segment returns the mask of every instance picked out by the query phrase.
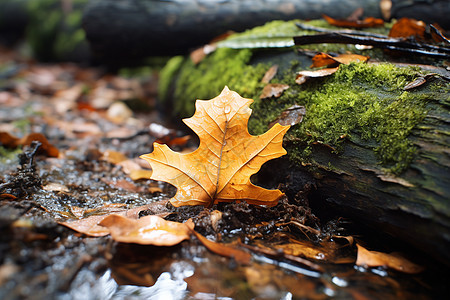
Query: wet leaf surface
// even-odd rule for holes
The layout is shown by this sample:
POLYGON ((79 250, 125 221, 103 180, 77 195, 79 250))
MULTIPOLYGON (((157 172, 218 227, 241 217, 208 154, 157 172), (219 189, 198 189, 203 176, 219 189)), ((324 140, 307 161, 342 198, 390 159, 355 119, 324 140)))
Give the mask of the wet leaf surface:
POLYGON ((397 253, 393 253, 389 254, 381 252, 375 251, 370 251, 358 244, 357 245, 358 251, 356 265, 361 266, 371 267, 375 267, 382 266, 394 269, 401 272, 410 273, 419 273, 423 271, 424 267, 413 263, 399 254, 397 253))
POLYGON ((278 123, 283 126, 288 125, 292 126, 297 124, 301 122, 306 113, 306 110, 304 106, 297 105, 293 105, 282 112, 278 118, 269 124, 269 127, 271 127, 276 123, 278 123))
POLYGON ((137 219, 133 219, 117 214, 111 214, 102 220, 99 225, 103 227, 107 227, 113 239, 116 241, 124 243, 133 243, 145 245, 166 246, 172 246, 190 238, 190 234, 194 226, 191 220, 182 223, 167 221, 160 217, 155 215, 150 215, 137 219))

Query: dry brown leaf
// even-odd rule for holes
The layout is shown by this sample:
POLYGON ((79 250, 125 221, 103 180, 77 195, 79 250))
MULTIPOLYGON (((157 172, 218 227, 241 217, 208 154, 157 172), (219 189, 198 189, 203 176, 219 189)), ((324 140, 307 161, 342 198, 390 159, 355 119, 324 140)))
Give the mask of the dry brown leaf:
POLYGON ((422 85, 428 81, 429 79, 434 78, 435 75, 437 75, 436 73, 433 73, 429 74, 420 76, 413 81, 409 83, 405 86, 403 90, 410 90, 418 87, 422 85))
POLYGON ((59 150, 51 144, 43 134, 39 133, 31 133, 26 136, 22 138, 18 138, 6 132, 0 132, 0 145, 10 148, 14 148, 20 146, 29 146, 34 141, 39 141, 41 144, 38 149, 38 153, 45 155, 49 157, 59 157, 59 150))
POLYGON ((107 217, 112 214, 117 214, 136 219, 139 217, 139 212, 146 210, 150 210, 150 213, 154 214, 165 213, 165 205, 169 200, 163 200, 156 202, 152 203, 142 206, 130 209, 126 209, 122 207, 118 207, 114 205, 106 205, 107 213, 102 215, 95 215, 82 219, 74 221, 60 222, 59 223, 77 232, 85 234, 89 236, 107 236, 110 232, 108 228, 98 225, 101 221, 107 217))
POLYGON ((124 173, 127 174, 131 174, 131 172, 136 171, 142 169, 138 163, 133 159, 128 159, 123 161, 122 161, 117 164, 118 165, 122 167, 124 173))
POLYGON ((140 169, 136 170, 132 170, 129 175, 130 177, 133 181, 137 181, 143 179, 150 179, 150 178, 152 174, 152 170, 140 169))
POLYGON ((57 183, 51 182, 42 187, 42 189, 47 191, 62 192, 69 192, 69 190, 67 186, 57 183))
POLYGON ((273 65, 273 66, 269 68, 269 69, 265 74, 262 79, 261 82, 262 83, 268 84, 273 78, 276 74, 278 70, 278 65, 273 65))
POLYGON ((200 137, 200 145, 198 149, 188 154, 182 154, 174 152, 166 145, 154 144, 154 152, 140 156, 152 165, 153 173, 151 179, 166 181, 178 188, 176 195, 170 200, 174 206, 191 205, 201 205, 210 206, 218 202, 246 201, 251 204, 275 205, 283 194, 280 190, 269 190, 253 185, 250 181, 250 176, 256 173, 266 161, 287 154, 282 147, 283 136, 290 127, 277 124, 264 134, 259 136, 253 136, 248 133, 247 125, 251 112, 249 106, 254 100, 244 98, 225 87, 221 94, 212 100, 206 101, 196 100, 196 112, 192 118, 182 120, 200 137))
POLYGON ((271 127, 277 123, 284 126, 286 125, 290 125, 291 126, 299 123, 302 121, 303 117, 306 113, 306 110, 304 106, 301 106, 296 104, 292 106, 283 111, 277 119, 269 124, 269 127, 271 127))
POLYGON ((422 41, 425 39, 426 24, 422 21, 417 20, 404 17, 398 20, 392 27, 389 33, 389 37, 409 37, 414 36, 417 40, 422 41))
POLYGON ((193 63, 196 65, 202 61, 207 55, 213 52, 217 49, 217 44, 213 43, 214 44, 208 44, 195 50, 190 53, 190 57, 193 63))
POLYGON ((86 235, 99 237, 108 235, 110 232, 108 228, 98 225, 102 220, 109 215, 100 215, 98 216, 91 216, 87 218, 75 221, 69 222, 61 222, 60 224, 65 226, 73 230, 86 235))
POLYGON ((116 241, 124 243, 133 243, 146 245, 165 246, 172 246, 190 238, 190 232, 194 229, 194 224, 191 219, 190 219, 184 223, 180 223, 171 221, 167 221, 160 217, 152 215, 143 217, 137 220, 128 218, 121 215, 114 214, 108 216, 99 223, 100 225, 108 228, 111 234, 112 238, 116 241))
POLYGON ((113 164, 117 164, 128 159, 127 158, 123 153, 119 152, 112 150, 107 150, 103 152, 103 154, 102 159, 107 161, 113 164))
POLYGON ((295 81, 298 85, 305 83, 307 79, 311 77, 312 78, 323 77, 331 75, 335 73, 338 69, 338 67, 334 67, 336 68, 329 68, 321 69, 314 71, 302 71, 298 72, 295 81))
POLYGON ((401 272, 413 274, 419 273, 423 271, 424 267, 416 264, 399 255, 393 253, 389 254, 376 251, 370 251, 358 244, 356 244, 358 248, 356 265, 361 266, 371 267, 375 267, 382 266, 394 269, 401 272))
POLYGON ((263 89, 263 90, 260 96, 260 99, 273 98, 271 97, 278 98, 282 95, 283 92, 289 88, 289 85, 283 84, 267 84, 263 89))
POLYGON ((239 263, 245 265, 249 265, 251 258, 251 254, 242 250, 220 243, 214 242, 204 237, 200 234, 195 231, 191 231, 207 249, 211 251, 222 256, 229 257, 235 259, 239 263))
POLYGON ((322 15, 323 18, 331 25, 339 27, 354 28, 364 28, 379 27, 384 25, 384 21, 382 19, 371 17, 367 17, 362 20, 355 20, 339 19, 335 19, 326 15, 322 15))
POLYGON ((327 66, 327 67, 334 66, 338 64, 349 64, 352 62, 364 62, 368 60, 369 58, 370 57, 356 54, 341 54, 335 57, 325 53, 318 53, 312 58, 313 64, 310 66, 311 68, 327 66))

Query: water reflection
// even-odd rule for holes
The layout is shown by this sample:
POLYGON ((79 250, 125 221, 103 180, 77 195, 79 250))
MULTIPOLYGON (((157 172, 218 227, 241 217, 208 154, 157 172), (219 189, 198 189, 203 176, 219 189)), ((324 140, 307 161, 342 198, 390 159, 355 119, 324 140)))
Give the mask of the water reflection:
POLYGON ((111 270, 107 270, 99 279, 98 282, 99 290, 103 290, 103 295, 96 295, 103 299, 148 299, 153 300, 184 299, 187 293, 187 284, 184 280, 184 275, 190 273, 185 270, 182 272, 175 272, 173 273, 165 272, 160 275, 153 286, 148 287, 131 285, 118 285, 114 278, 111 275, 111 270))

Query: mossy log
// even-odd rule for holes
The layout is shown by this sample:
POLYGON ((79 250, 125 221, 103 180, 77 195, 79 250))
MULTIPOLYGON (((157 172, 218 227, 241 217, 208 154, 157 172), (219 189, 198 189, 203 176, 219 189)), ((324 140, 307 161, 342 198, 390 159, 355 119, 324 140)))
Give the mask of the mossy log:
MULTIPOLYGON (((252 106, 253 113, 249 123, 250 131, 257 135, 266 131, 270 123, 278 117, 282 111, 295 104, 305 106, 306 112, 302 122, 292 127, 285 138, 285 146, 288 152, 289 164, 272 164, 270 170, 281 184, 289 174, 289 188, 295 192, 300 189, 304 178, 314 179, 315 189, 311 201, 326 203, 325 209, 335 211, 402 240, 448 264, 450 260, 450 133, 450 101, 448 71, 440 67, 397 64, 382 62, 355 63, 340 66, 337 72, 327 77, 312 79, 301 85, 295 84, 296 71, 309 69, 311 58, 291 47, 279 49, 268 48, 240 49, 220 48, 196 65, 188 58, 176 57, 169 61, 161 75, 161 101, 179 116, 188 116, 193 113, 195 99, 209 99, 219 94, 224 85, 255 101, 252 106), (271 82, 288 84, 289 88, 279 98, 263 99, 258 98, 264 86, 260 79, 273 64, 279 65, 278 73, 271 82), (410 90, 403 90, 406 85, 428 72, 431 68, 436 75, 421 86, 410 90)), ((256 32, 270 31, 279 26, 290 26, 287 22, 275 22, 238 36, 241 42, 246 36, 250 42, 256 32)), ((316 50, 333 48, 335 52, 358 51, 351 45, 317 45, 316 50)), ((370 56, 392 60, 381 51, 371 49, 370 56)), ((419 57, 415 60, 439 65, 443 62, 419 57)), ((263 39, 259 36, 258 41, 260 46, 263 39)))

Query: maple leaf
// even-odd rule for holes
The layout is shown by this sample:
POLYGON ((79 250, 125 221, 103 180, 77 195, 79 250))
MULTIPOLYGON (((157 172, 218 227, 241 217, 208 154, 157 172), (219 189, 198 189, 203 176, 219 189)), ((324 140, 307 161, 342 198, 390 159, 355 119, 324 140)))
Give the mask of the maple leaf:
POLYGON ((191 205, 198 205, 211 206, 215 203, 221 202, 246 201, 251 204, 263 204, 271 206, 275 205, 283 194, 280 190, 269 190, 253 185, 250 181, 250 176, 258 172, 263 163, 286 154, 282 146, 282 139, 289 127, 276 124, 264 134, 257 136, 250 135, 247 128, 248 120, 252 111, 249 107, 253 100, 242 97, 237 93, 225 87, 219 96, 207 101, 201 100, 196 100, 196 111, 193 117, 182 120, 200 137, 200 146, 194 151, 187 154, 181 154, 173 151, 166 145, 154 143, 154 152, 140 156, 151 164, 153 171, 151 179, 165 181, 177 187, 177 193, 170 201, 174 206, 191 205))

